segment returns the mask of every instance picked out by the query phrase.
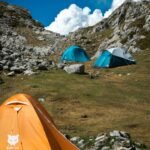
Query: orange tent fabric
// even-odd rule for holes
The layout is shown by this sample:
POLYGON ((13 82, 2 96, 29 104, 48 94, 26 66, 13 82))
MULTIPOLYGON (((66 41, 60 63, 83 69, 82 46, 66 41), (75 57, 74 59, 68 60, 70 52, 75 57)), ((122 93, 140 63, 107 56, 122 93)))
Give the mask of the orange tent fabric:
POLYGON ((0 107, 0 150, 80 150, 62 135, 57 129, 51 117, 40 103, 32 98, 31 96, 23 94, 20 94, 13 96, 4 102, 0 107))

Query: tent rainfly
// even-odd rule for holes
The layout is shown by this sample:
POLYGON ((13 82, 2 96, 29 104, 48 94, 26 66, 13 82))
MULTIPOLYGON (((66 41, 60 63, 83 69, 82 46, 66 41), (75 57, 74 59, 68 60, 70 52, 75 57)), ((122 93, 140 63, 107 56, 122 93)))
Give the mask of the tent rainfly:
POLYGON ((112 49, 103 50, 102 52, 97 59, 94 64, 93 67, 100 68, 109 68, 121 66, 135 64, 136 62, 133 58, 130 53, 128 53, 125 49, 119 48, 110 48, 112 49))
POLYGON ((66 49, 63 53, 61 59, 61 61, 78 62, 86 62, 90 60, 89 56, 87 54, 81 47, 77 46, 73 45, 75 46, 72 46, 66 49))
POLYGON ((51 117, 40 103, 36 100, 31 97, 31 96, 23 94, 20 94, 13 96, 4 102, 0 107, 0 150, 80 150, 62 135, 58 130, 51 117))

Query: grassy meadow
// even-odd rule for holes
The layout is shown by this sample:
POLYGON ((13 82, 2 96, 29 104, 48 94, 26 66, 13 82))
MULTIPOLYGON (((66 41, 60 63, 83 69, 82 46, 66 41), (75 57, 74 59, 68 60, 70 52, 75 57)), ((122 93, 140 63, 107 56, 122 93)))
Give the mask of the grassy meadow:
POLYGON ((54 69, 46 72, 42 72, 39 74, 31 76, 18 75, 14 77, 10 77, 4 76, 1 72, 1 76, 6 83, 0 85, 0 104, 9 97, 17 93, 24 93, 29 94, 36 98, 40 98, 41 97, 45 98, 45 102, 41 102, 53 117, 55 122, 60 130, 64 133, 68 134, 72 136, 86 136, 95 135, 99 133, 104 132, 115 130, 123 130, 130 133, 135 140, 142 142, 149 146, 150 146, 150 66, 149 51, 145 50, 144 52, 140 52, 135 55, 136 61, 137 59, 137 64, 128 66, 120 67, 109 69, 93 69, 90 67, 92 62, 86 64, 86 72, 90 72, 92 74, 93 78, 87 74, 83 75, 74 74, 70 75, 61 70, 54 69))

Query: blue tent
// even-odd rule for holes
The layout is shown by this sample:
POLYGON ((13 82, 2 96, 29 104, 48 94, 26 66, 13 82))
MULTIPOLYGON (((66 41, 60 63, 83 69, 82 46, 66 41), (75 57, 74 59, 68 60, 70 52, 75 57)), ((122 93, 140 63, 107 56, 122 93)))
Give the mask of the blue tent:
POLYGON ((81 47, 77 46, 73 45, 75 46, 72 46, 66 49, 63 54, 61 58, 61 61, 65 61, 76 62, 86 62, 90 60, 89 56, 86 54, 86 53, 81 47))
POLYGON ((94 64, 94 67, 105 68, 109 68, 121 66, 133 64, 137 63, 136 62, 133 58, 125 49, 119 48, 110 48, 112 49, 105 50, 102 52, 94 64))

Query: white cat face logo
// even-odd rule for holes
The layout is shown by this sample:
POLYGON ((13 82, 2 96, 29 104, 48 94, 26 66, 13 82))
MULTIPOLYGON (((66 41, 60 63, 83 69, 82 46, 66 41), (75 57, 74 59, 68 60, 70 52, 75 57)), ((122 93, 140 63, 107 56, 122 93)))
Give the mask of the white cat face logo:
POLYGON ((11 146, 15 146, 19 141, 19 135, 8 135, 8 142, 11 146))

